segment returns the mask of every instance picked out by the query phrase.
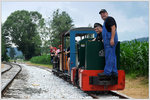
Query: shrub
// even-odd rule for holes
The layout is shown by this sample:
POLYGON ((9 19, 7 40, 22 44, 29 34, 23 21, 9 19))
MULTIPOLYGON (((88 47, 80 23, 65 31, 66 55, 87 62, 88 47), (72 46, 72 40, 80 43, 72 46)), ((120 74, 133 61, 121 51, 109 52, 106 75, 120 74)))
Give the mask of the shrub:
POLYGON ((51 64, 51 60, 50 55, 43 55, 41 56, 36 56, 31 58, 30 60, 32 63, 43 64, 51 64))

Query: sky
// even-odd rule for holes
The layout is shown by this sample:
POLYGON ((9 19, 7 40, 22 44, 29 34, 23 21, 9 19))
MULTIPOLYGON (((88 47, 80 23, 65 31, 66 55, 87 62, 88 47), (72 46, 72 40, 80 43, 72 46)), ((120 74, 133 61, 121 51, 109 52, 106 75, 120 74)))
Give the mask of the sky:
POLYGON ((117 23, 117 27, 118 37, 120 41, 131 40, 144 37, 148 37, 149 35, 149 8, 148 1, 135 1, 131 2, 131 1, 120 2, 116 1, 114 2, 106 1, 108 2, 104 2, 98 1, 100 2, 2 2, 2 22, 4 23, 9 15, 13 12, 17 10, 24 10, 33 11, 37 11, 42 14, 43 18, 47 19, 48 17, 52 18, 52 14, 56 9, 60 9, 60 11, 65 11, 70 15, 73 20, 73 25, 74 23, 75 27, 87 27, 90 23, 92 26, 97 22, 103 24, 104 21, 101 18, 99 14, 99 11, 102 9, 106 9, 109 15, 110 16, 114 17, 117 23))

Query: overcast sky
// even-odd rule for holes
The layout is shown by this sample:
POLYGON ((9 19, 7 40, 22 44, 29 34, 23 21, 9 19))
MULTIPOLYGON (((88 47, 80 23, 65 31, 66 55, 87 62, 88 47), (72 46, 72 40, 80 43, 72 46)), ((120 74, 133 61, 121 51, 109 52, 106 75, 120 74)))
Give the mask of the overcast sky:
POLYGON ((103 24, 103 21, 98 13, 99 13, 100 10, 104 8, 108 11, 109 15, 110 16, 114 17, 117 23, 117 29, 120 42, 121 41, 127 40, 131 40, 136 38, 147 37, 149 36, 149 25, 148 27, 149 21, 149 10, 148 1, 140 2, 129 2, 125 1, 127 2, 2 2, 2 22, 5 22, 8 16, 13 12, 17 10, 21 10, 36 11, 40 12, 44 18, 52 17, 51 16, 53 11, 59 8, 61 12, 62 11, 65 11, 70 15, 73 20, 73 22, 75 25, 75 27, 85 27, 89 25, 90 23, 93 27, 93 23, 98 22, 102 24, 103 24))

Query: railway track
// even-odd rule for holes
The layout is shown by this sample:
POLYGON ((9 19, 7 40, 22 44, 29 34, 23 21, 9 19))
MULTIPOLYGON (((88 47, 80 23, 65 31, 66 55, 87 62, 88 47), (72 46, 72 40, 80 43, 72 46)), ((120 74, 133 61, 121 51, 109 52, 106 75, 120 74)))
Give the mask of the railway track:
POLYGON ((10 67, 1 69, 1 74, 2 74, 8 71, 12 68, 12 65, 8 63, 4 62, 2 63, 5 64, 9 66, 10 67))
POLYGON ((3 96, 5 92, 8 88, 19 73, 21 72, 22 68, 21 66, 17 64, 4 62, 4 64, 8 65, 11 67, 5 70, 1 71, 1 93, 3 96))
POLYGON ((117 92, 115 91, 106 91, 108 92, 104 91, 100 91, 102 92, 88 93, 87 92, 88 95, 95 99, 102 99, 106 98, 117 99, 132 99, 132 98, 125 95, 117 92))

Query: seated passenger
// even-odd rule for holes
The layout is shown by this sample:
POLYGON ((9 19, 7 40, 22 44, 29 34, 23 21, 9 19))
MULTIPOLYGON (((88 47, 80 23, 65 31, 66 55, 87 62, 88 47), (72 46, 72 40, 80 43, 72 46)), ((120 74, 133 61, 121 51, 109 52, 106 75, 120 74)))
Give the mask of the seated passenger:
POLYGON ((68 74, 70 74, 70 45, 67 49, 67 52, 66 52, 68 60, 67 59, 68 67, 68 74))
POLYGON ((62 45, 57 46, 59 47, 56 51, 55 56, 59 56, 60 53, 62 48, 62 45))
POLYGON ((102 25, 98 23, 95 23, 94 26, 94 30, 96 31, 97 35, 98 36, 91 41, 102 41, 102 25))
POLYGON ((62 50, 62 44, 59 45, 60 51, 61 53, 62 50))
POLYGON ((51 57, 51 63, 53 63, 53 59, 55 54, 55 50, 57 50, 51 46, 50 47, 50 51, 51 55, 50 53, 51 57))

